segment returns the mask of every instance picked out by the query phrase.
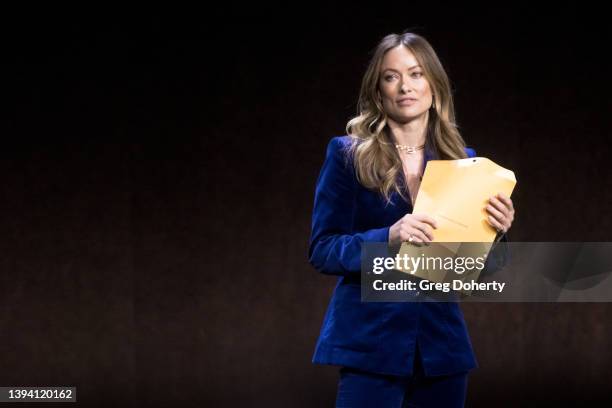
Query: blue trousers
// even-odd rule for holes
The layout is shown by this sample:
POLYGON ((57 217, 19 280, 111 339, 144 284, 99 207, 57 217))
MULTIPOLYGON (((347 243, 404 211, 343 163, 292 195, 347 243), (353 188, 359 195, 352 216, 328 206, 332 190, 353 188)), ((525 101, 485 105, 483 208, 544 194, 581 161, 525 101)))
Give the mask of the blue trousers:
POLYGON ((466 396, 468 372, 464 372, 447 376, 425 377, 417 347, 415 358, 414 376, 408 377, 399 377, 369 373, 346 367, 340 368, 340 378, 337 395, 336 408, 388 408, 423 407, 448 408, 463 407, 466 396))

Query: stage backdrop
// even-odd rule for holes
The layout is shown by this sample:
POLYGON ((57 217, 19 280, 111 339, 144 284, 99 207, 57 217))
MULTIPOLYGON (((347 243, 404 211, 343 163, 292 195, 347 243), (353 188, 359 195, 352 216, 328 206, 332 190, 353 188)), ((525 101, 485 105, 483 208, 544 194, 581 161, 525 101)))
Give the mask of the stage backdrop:
MULTIPOLYGON (((383 35, 412 27, 432 41, 453 83, 459 127, 466 141, 479 154, 515 171, 519 182, 515 191, 516 221, 509 235, 513 241, 610 241, 612 229, 609 156, 610 64, 604 55, 609 48, 596 24, 584 32, 560 20, 544 27, 536 17, 522 16, 520 29, 514 14, 494 13, 475 18, 473 24, 454 17, 419 19, 419 14, 313 13, 268 20, 263 8, 250 19, 234 19, 231 14, 95 19, 32 20, 20 30, 7 30, 3 88, 6 104, 0 166, 2 245, 4 257, 0 258, 0 386, 75 385, 81 406, 333 406, 338 369, 311 365, 311 357, 335 279, 316 272, 306 261, 314 188, 329 138, 344 134, 345 123, 355 114, 358 89, 372 49, 383 35)), ((480 366, 470 377, 468 406, 524 405, 526 401, 602 401, 610 396, 611 339, 611 304, 471 304, 462 306, 480 366)))

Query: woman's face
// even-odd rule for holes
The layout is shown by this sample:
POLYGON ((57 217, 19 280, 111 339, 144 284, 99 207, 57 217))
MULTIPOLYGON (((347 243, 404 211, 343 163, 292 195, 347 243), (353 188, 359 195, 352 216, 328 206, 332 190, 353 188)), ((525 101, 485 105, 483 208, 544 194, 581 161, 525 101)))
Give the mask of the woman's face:
POLYGON ((383 107, 388 116, 393 120, 400 123, 406 123, 427 114, 432 104, 432 94, 429 83, 425 78, 423 69, 419 65, 412 52, 402 45, 401 45, 388 51, 383 58, 380 74, 379 89, 383 107))

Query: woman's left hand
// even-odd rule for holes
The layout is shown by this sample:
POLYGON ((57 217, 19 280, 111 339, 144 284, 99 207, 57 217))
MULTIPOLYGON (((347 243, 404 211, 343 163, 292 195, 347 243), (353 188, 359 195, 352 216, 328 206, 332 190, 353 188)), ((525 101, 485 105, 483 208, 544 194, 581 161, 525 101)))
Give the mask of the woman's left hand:
POLYGON ((492 196, 489 200, 489 204, 485 208, 489 215, 487 219, 488 223, 499 232, 506 233, 511 226, 514 219, 515 210, 511 199, 502 193, 498 193, 496 196, 492 196))

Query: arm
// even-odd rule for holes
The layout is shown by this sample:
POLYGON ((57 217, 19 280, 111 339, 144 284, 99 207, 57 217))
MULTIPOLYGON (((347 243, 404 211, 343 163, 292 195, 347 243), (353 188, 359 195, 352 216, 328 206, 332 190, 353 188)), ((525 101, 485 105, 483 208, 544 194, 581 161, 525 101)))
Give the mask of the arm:
POLYGON ((309 262, 319 271, 326 274, 339 275, 359 274, 361 267, 361 242, 388 242, 389 227, 369 230, 357 233, 353 232, 353 219, 355 208, 355 197, 358 185, 351 163, 345 163, 343 148, 344 144, 341 138, 336 137, 331 140, 327 147, 326 158, 318 178, 315 193, 311 235, 309 245, 309 262))

